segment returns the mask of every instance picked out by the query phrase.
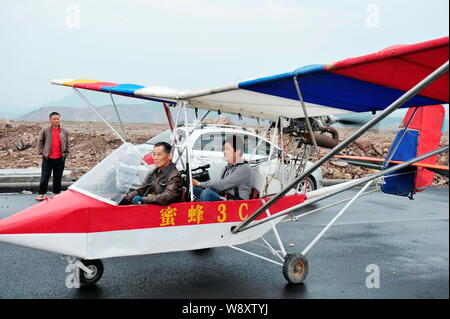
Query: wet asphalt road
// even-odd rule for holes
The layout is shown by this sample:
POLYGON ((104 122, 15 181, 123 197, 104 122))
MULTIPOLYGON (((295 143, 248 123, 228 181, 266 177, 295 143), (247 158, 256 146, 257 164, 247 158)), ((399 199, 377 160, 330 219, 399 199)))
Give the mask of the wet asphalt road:
MULTIPOLYGON (((374 193, 358 199, 314 247, 307 254, 309 262, 309 274, 304 284, 295 286, 287 283, 283 277, 281 267, 228 248, 216 248, 201 252, 184 252, 104 259, 105 270, 102 278, 94 288, 68 289, 65 285, 65 261, 55 254, 0 242, 0 299, 31 298, 67 298, 71 299, 102 298, 202 299, 206 298, 229 299, 272 299, 385 298, 449 298, 449 197, 448 188, 434 188, 418 194, 412 202, 406 198, 374 193), (379 288, 367 288, 366 281, 370 284, 379 283, 379 288)), ((339 210, 342 204, 294 222, 279 224, 278 229, 288 252, 300 252, 339 210)), ((0 219, 35 204, 34 195, 0 194, 0 219)), ((239 246, 270 257, 269 251, 254 242, 239 246)), ((336 196, 335 200, 345 198, 355 194, 358 190, 350 190, 336 196)), ((271 232, 264 237, 275 245, 275 239, 271 232)))

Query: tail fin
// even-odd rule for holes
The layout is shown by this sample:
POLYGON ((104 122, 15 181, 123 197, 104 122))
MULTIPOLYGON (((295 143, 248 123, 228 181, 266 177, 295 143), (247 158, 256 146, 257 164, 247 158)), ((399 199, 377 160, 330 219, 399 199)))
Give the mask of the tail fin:
MULTIPOLYGON (((399 140, 403 134, 404 130, 398 132, 389 152, 387 158, 391 158, 391 153, 396 151, 391 160, 405 161, 433 150, 439 147, 445 111, 443 105, 434 105, 432 106, 420 107, 417 111, 401 141, 399 140)), ((411 166, 395 173, 386 175, 385 179, 386 184, 382 185, 382 191, 389 194, 393 194, 401 196, 408 196, 411 200, 414 193, 422 191, 427 187, 431 186, 434 178, 434 172, 421 168, 411 166)), ((402 121, 405 127, 413 114, 414 108, 410 108, 402 121)), ((437 155, 419 163, 436 164, 437 159, 437 155)))

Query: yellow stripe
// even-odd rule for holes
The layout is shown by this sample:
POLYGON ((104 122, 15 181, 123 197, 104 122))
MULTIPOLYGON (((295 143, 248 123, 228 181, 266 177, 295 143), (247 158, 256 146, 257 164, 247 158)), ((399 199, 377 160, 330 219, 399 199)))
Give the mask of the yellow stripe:
POLYGON ((79 79, 81 80, 76 80, 68 82, 64 82, 63 85, 66 86, 73 86, 74 84, 83 83, 95 83, 100 82, 96 80, 84 79, 79 79))

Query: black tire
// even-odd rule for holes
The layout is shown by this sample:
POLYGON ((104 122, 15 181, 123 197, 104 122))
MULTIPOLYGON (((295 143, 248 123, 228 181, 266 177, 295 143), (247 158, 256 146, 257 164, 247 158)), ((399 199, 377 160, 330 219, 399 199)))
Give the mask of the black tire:
POLYGON ((308 265, 308 261, 304 255, 298 254, 286 254, 283 266, 283 275, 286 280, 291 283, 296 284, 302 283, 305 279, 308 273, 309 266, 308 265))
POLYGON ((80 284, 84 286, 88 286, 93 285, 100 280, 103 274, 104 267, 102 262, 99 258, 94 260, 81 260, 82 263, 88 268, 94 271, 92 275, 89 275, 86 273, 81 269, 80 270, 80 284))

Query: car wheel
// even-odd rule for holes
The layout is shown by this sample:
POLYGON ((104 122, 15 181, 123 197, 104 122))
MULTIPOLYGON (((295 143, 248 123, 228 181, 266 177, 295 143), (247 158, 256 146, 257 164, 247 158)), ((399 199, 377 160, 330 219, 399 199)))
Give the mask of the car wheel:
POLYGON ((316 185, 314 180, 311 176, 307 176, 296 186, 296 190, 303 194, 314 190, 316 189, 316 185))

